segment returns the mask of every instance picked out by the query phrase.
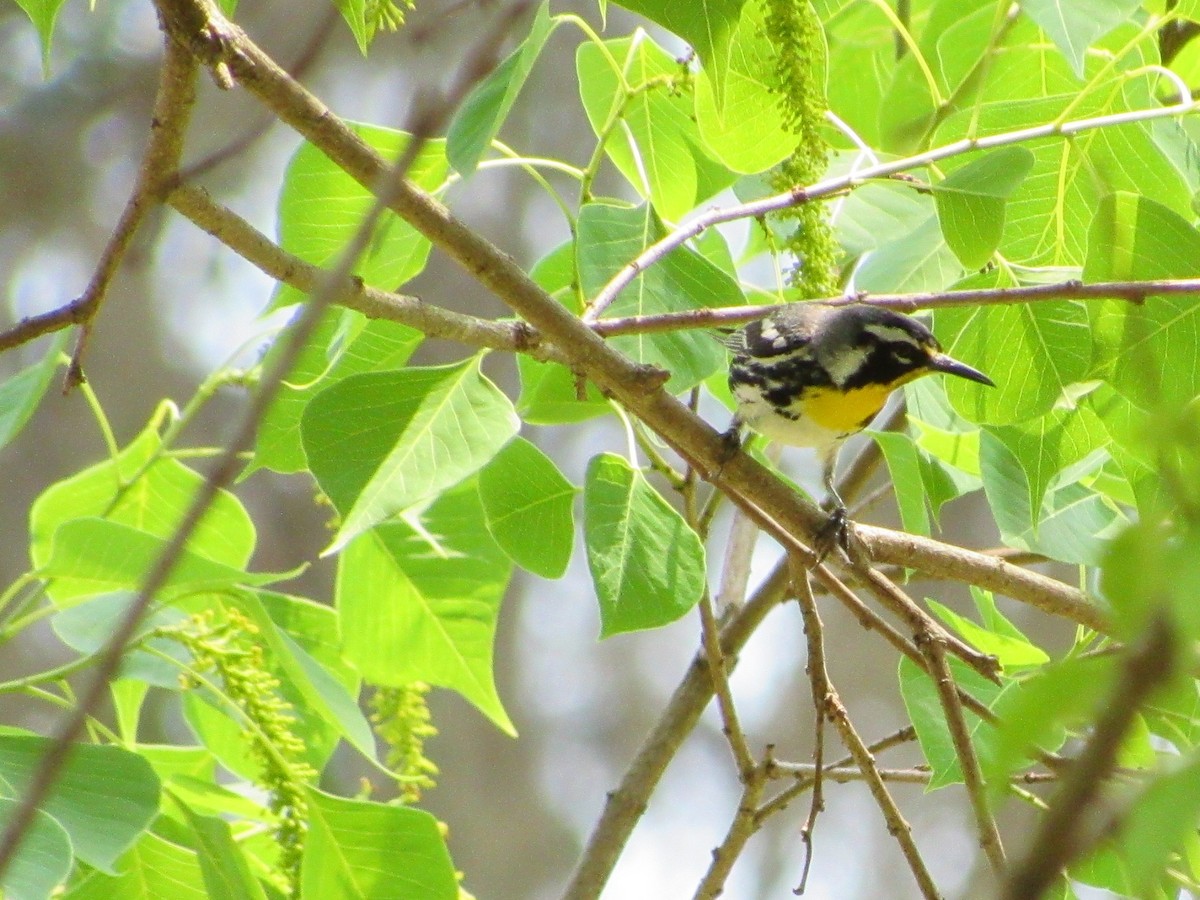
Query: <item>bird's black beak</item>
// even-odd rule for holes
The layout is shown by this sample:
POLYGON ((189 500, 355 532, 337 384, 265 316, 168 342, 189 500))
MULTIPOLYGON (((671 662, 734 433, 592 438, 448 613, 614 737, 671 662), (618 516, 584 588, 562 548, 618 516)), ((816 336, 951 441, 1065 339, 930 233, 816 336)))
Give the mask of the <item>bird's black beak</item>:
POLYGON ((994 382, 985 374, 943 353, 938 353, 931 358, 929 368, 934 371, 958 376, 988 386, 995 386, 994 382))

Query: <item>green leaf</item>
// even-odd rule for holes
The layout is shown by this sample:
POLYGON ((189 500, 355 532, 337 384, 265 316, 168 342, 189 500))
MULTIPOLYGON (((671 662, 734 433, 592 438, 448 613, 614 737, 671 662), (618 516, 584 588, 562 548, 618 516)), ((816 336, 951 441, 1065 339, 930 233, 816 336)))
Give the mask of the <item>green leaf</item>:
MULTIPOLYGON (((122 524, 158 538, 168 539, 179 523, 205 478, 176 460, 159 456, 162 446, 155 421, 115 458, 88 468, 47 488, 33 505, 30 514, 30 550, 34 568, 48 563, 58 527, 69 520, 100 516, 113 523, 122 524)), ((233 493, 219 491, 188 544, 188 551, 234 569, 244 569, 255 547, 255 529, 249 515, 233 493)), ((56 602, 65 603, 75 598, 80 585, 58 580, 47 586, 47 592, 56 602)))
POLYGON ((144 900, 169 897, 173 900, 209 900, 210 896, 205 887, 203 875, 195 853, 163 839, 152 833, 147 833, 120 860, 120 875, 113 877, 100 872, 94 872, 87 876, 72 890, 64 896, 64 900, 144 900))
POLYGON ((528 34, 522 44, 473 89, 454 116, 448 131, 446 153, 451 164, 464 177, 474 172, 482 156, 498 133, 524 85, 546 42, 559 22, 550 18, 548 1, 540 5, 528 34))
POLYGON ((585 537, 589 566, 600 603, 601 637, 657 627, 678 619, 697 603, 707 584, 704 546, 682 517, 622 457, 605 453, 592 458, 588 468, 585 489, 585 537))
MULTIPOLYGON (((1142 307, 1110 300, 1092 314, 1099 345, 1097 356, 1111 363, 1111 382, 1123 395, 1146 408, 1183 407, 1200 393, 1200 366, 1195 365, 1195 348, 1200 342, 1200 308, 1191 297, 1149 297, 1142 307)), ((1193 277, 1200 269, 1200 234, 1187 220, 1158 202, 1126 193, 1117 193, 1104 198, 1091 225, 1085 281, 1128 281, 1193 277)))
POLYGON ((1092 454, 1109 446, 1110 440, 1107 430, 1090 409, 1083 407, 1070 411, 1054 410, 1036 419, 1019 425, 986 427, 987 432, 1006 447, 1018 461, 1027 477, 1029 509, 1041 511, 1045 493, 1054 477, 1068 468, 1092 458, 1092 454))
POLYGON ((253 876, 241 847, 234 841, 229 823, 220 817, 200 815, 180 800, 174 797, 175 802, 181 809, 196 838, 197 859, 209 897, 229 898, 229 900, 265 900, 265 895, 259 883, 253 876))
POLYGON ((1112 657, 1076 657, 1045 666, 1031 677, 1017 682, 1018 689, 1005 692, 993 709, 999 719, 992 751, 981 763, 990 792, 996 797, 1005 790, 1010 776, 1024 766, 1030 753, 1037 749, 1055 753, 1065 742, 1068 730, 1085 721, 1100 700, 1107 694, 1115 676, 1116 660, 1112 657))
POLYGON ((1022 147, 1006 147, 991 152, 954 171, 932 188, 945 241, 966 269, 979 269, 989 261, 1002 241, 1007 200, 1021 184, 1034 164, 1033 153, 1022 147))
POLYGON ((336 599, 345 658, 371 683, 395 686, 424 681, 458 691, 508 734, 516 733, 496 691, 492 669, 493 649, 498 611, 511 571, 511 563, 488 534, 476 486, 472 480, 443 494, 423 514, 419 523, 399 522, 381 525, 355 538, 341 554, 338 565, 336 599))
MULTIPOLYGON (((175 690, 179 687, 179 667, 159 657, 156 653, 162 653, 182 663, 188 659, 188 653, 175 641, 163 638, 146 640, 155 628, 179 625, 186 617, 186 612, 175 607, 153 604, 138 626, 132 639, 137 645, 123 657, 119 671, 119 678, 133 680, 140 684, 175 690), (153 653, 144 652, 141 645, 146 641, 153 653)), ((54 632, 65 645, 84 655, 97 654, 111 638, 114 630, 123 619, 136 596, 133 590, 119 590, 99 594, 57 611, 49 621, 54 632)))
MULTIPOLYGON (((737 27, 732 32, 729 47, 729 64, 722 102, 708 69, 702 69, 696 78, 695 111, 699 132, 707 149, 733 171, 741 173, 759 173, 785 159, 796 147, 799 137, 788 128, 780 100, 780 93, 771 87, 777 80, 776 69, 777 53, 764 29, 765 11, 763 0, 752 0, 743 6, 737 27)), ((825 78, 815 75, 822 83, 825 78)))
POLYGON ((713 81, 718 111, 721 111, 730 65, 730 46, 736 32, 745 0, 702 0, 698 3, 682 4, 673 0, 623 0, 621 5, 645 16, 677 35, 693 47, 713 81))
MULTIPOLYGON (((619 295, 606 314, 610 317, 675 312, 698 308, 739 305, 745 302, 739 284, 713 264, 687 248, 680 248, 635 278, 619 295)), ((664 228, 649 206, 634 208, 593 202, 582 209, 577 223, 579 276, 584 293, 593 297, 612 277, 647 246, 665 234, 664 228)), ((640 363, 658 366, 672 373, 668 386, 674 394, 694 386, 726 364, 725 351, 712 335, 693 330, 623 336, 609 342, 640 363)))
POLYGON ((873 432, 869 433, 880 448, 887 463, 904 531, 929 536, 930 524, 925 499, 925 492, 920 469, 919 454, 912 440, 906 435, 893 432, 873 432))
POLYGON ((1088 314, 1083 304, 1063 301, 939 310, 936 319, 937 331, 947 352, 988 374, 996 383, 993 389, 955 378, 945 378, 945 390, 955 410, 971 422, 1001 425, 1024 422, 1048 412, 1063 396, 1067 387, 1085 378, 1090 367, 1093 338, 1088 326, 1088 314))
POLYGON ((1200 585, 1200 531, 1177 523, 1168 531, 1157 521, 1136 523, 1118 536, 1106 550, 1101 580, 1104 595, 1111 603, 1118 635, 1131 641, 1144 631, 1148 621, 1166 612, 1170 612, 1172 624, 1180 635, 1190 639, 1200 636, 1200 612, 1194 600, 1200 585))
MULTIPOLYGON (((55 595, 62 603, 62 593, 66 593, 74 603, 83 597, 138 587, 166 547, 167 541, 151 533, 114 521, 92 517, 86 517, 65 522, 54 533, 51 556, 40 570, 44 576, 56 580, 55 587, 67 587, 55 595)), ((237 585, 262 585, 292 577, 297 573, 254 573, 231 567, 185 548, 160 590, 165 595, 207 587, 213 588, 237 585)))
POLYGON ((1009 546, 1040 553, 1063 562, 1097 566, 1103 557, 1108 541, 1126 525, 1128 520, 1100 494, 1077 482, 1050 486, 1035 521, 1029 505, 1030 488, 1025 472, 1017 458, 999 441, 985 433, 981 442, 981 465, 985 493, 1004 541, 1009 546))
POLYGON ((927 605, 939 618, 979 651, 996 657, 1006 670, 1017 668, 1043 665, 1050 661, 1050 657, 1041 649, 1022 636, 1000 633, 977 624, 932 599, 926 598, 927 605))
POLYGON ((911 232, 882 244, 867 256, 855 272, 854 283, 857 289, 874 293, 891 292, 925 292, 945 290, 962 276, 962 267, 945 242, 936 217, 931 217, 911 232))
POLYGON ((438 821, 427 812, 405 807, 345 799, 309 789, 309 825, 301 874, 301 891, 304 897, 335 897, 347 900, 370 900, 374 898, 403 898, 407 900, 457 900, 459 893, 454 867, 441 835, 438 821))
MULTIPOLYGON (((856 258, 871 250, 876 250, 899 235, 906 235, 928 222, 935 213, 934 201, 926 194, 914 192, 907 184, 871 182, 866 184, 839 200, 838 214, 832 219, 839 243, 849 257, 856 258)), ((858 154, 843 153, 835 157, 830 172, 831 176, 851 173, 853 164, 863 165, 858 154)))
MULTIPOLYGON (((288 164, 279 201, 279 240, 283 249, 314 265, 325 266, 336 260, 373 204, 373 195, 311 144, 305 142, 288 164)), ((367 250, 354 271, 367 285, 393 291, 423 271, 430 248, 430 241, 392 212, 383 213, 367 250)), ((422 147, 406 177, 417 186, 431 192, 443 184, 448 168, 443 140, 431 140, 422 147)), ((366 125, 351 125, 356 134, 388 161, 397 158, 410 138, 403 132, 366 125)), ((303 302, 305 295, 291 286, 281 285, 271 305, 278 307, 303 302)))
POLYGON ((479 474, 479 489, 489 532, 506 554, 516 563, 531 572, 550 579, 562 578, 570 559, 574 532, 572 509, 577 489, 562 474, 548 456, 527 440, 519 437, 509 443, 479 474))
MULTIPOLYGON (((1004 235, 999 251, 1009 263, 1031 266, 1073 267, 1082 264, 1088 240, 1088 228, 1102 197, 1115 191, 1127 191, 1151 198, 1186 216, 1192 191, 1186 169, 1159 149, 1153 126, 1143 120, 1086 131, 1067 139, 1029 143, 1035 162, 1026 179, 1008 202, 1004 235)), ((935 145, 1007 132, 1052 121, 1064 115, 1076 119, 1158 107, 1157 80, 1146 68, 1159 63, 1153 32, 1143 33, 1130 23, 1114 31, 1099 45, 1108 52, 1087 55, 1088 90, 1081 94, 1079 81, 1061 56, 1030 21, 1018 18, 1007 33, 1003 51, 989 56, 988 78, 979 83, 981 96, 972 103, 960 97, 961 108, 944 119, 932 139, 935 145)), ((942 163, 947 172, 966 162, 964 158, 942 163)))
MULTIPOLYGON (((566 367, 557 363, 541 362, 526 354, 517 354, 517 364, 521 382, 521 392, 517 402, 517 409, 523 421, 534 425, 570 424, 610 412, 609 403, 589 381, 580 379, 566 367)), ((581 311, 577 295, 577 279, 574 241, 567 241, 555 247, 532 267, 529 274, 539 286, 556 297, 576 315, 581 311)))
MULTIPOLYGON (((135 753, 113 746, 78 744, 71 751, 51 794, 39 807, 65 829, 77 858, 98 869, 111 872, 117 859, 149 825, 159 810, 160 781, 147 762, 135 753)), ((53 740, 30 735, 0 734, 0 797, 17 800, 24 796, 53 740)))
POLYGON ((17 5, 23 9, 37 30, 40 39, 42 52, 43 75, 48 78, 50 73, 50 58, 54 28, 59 11, 64 4, 66 0, 16 0, 17 5))
POLYGON ((1038 24, 1055 43, 1081 80, 1084 76, 1085 51, 1097 40, 1128 19, 1139 6, 1139 0, 1026 0, 1021 5, 1021 10, 1038 24))
MULTIPOLYGON (((901 695, 926 760, 932 771, 928 789, 933 790, 962 781, 961 770, 937 689, 929 676, 906 657, 900 660, 899 673, 901 695)), ((990 708, 1007 688, 986 679, 956 659, 949 659, 955 682, 990 708)), ((972 712, 965 711, 969 733, 978 753, 984 755, 993 739, 994 729, 972 712)))
MULTIPOLYGON (((55 819, 38 809, 24 832, 21 844, 0 879, 0 889, 7 900, 43 900, 53 895, 54 889, 66 879, 72 868, 72 848, 69 835, 55 819)), ((20 801, 13 799, 0 799, 0 830, 7 831, 20 801)))
POLYGON ((622 69, 623 77, 614 71, 602 49, 591 43, 581 44, 575 58, 583 106, 596 134, 604 139, 604 150, 633 188, 667 220, 677 221, 700 202, 732 184, 735 175, 708 157, 693 117, 693 102, 678 89, 686 80, 679 63, 644 33, 632 37, 604 43, 622 69))
POLYGON ((4 447, 18 435, 37 409, 57 369, 68 332, 60 332, 41 360, 19 371, 0 384, 0 448, 4 447))
POLYGON ((477 471, 492 458, 517 431, 519 422, 510 402, 480 370, 481 356, 452 365, 356 375, 341 381, 319 393, 306 407, 301 423, 302 437, 310 468, 319 485, 342 516, 342 523, 327 553, 340 549, 357 535, 433 497, 477 471))
MULTIPOLYGON (((259 468, 267 468, 280 473, 297 472, 307 468, 300 431, 301 416, 308 401, 319 391, 354 374, 402 368, 424 336, 414 328, 382 319, 368 319, 360 312, 333 306, 325 312, 313 336, 306 344, 258 429, 254 457, 242 478, 259 468)), ((268 367, 282 348, 282 339, 276 339, 263 361, 268 367)))

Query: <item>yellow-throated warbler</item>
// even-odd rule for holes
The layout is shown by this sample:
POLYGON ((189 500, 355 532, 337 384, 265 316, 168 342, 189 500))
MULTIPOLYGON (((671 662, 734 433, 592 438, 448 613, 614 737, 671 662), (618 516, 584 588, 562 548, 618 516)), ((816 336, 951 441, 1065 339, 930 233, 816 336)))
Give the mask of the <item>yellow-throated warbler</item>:
POLYGON ((893 389, 924 375, 942 372, 994 387, 988 376, 945 354, 929 328, 913 318, 887 309, 863 304, 839 305, 798 302, 721 338, 733 354, 728 383, 738 405, 732 436, 744 425, 770 439, 791 446, 816 448, 822 456, 825 485, 836 505, 835 515, 844 518, 845 510, 832 482, 838 447, 849 437, 865 428, 882 409, 893 389))

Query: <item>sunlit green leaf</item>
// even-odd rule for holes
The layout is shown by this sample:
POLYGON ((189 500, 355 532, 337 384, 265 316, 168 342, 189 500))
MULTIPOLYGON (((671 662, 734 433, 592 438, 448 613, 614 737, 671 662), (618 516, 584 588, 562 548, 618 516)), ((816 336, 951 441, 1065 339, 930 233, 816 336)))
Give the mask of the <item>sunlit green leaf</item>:
MULTIPOLYGON (((82 744, 75 746, 55 784, 55 788, 40 808, 60 824, 69 836, 74 855, 96 868, 112 873, 117 859, 149 825, 159 809, 160 782, 146 761, 137 754, 119 747, 82 744)), ((0 797, 20 800, 29 788, 44 756, 53 742, 48 738, 7 734, 0 736, 0 797)))
MULTIPOLYGON (((279 199, 279 241, 285 250, 314 265, 327 266, 337 259, 375 200, 373 195, 310 143, 302 144, 288 165, 279 199)), ((354 269, 366 284, 386 290, 394 290, 423 271, 430 248, 430 241, 392 212, 385 212, 376 228, 369 247, 354 269)), ((422 147, 407 174, 408 179, 424 190, 434 190, 443 184, 448 168, 443 140, 430 140, 422 147)), ((354 132, 388 161, 396 159, 409 139, 405 133, 375 126, 353 125, 354 132)), ((277 307, 302 302, 306 295, 288 285, 281 285, 272 303, 277 307)))
MULTIPOLYGON (((402 368, 423 337, 419 331, 381 318, 369 320, 359 312, 335 306, 325 312, 313 336, 305 345, 258 429, 254 457, 245 474, 262 467, 283 473, 299 472, 307 466, 300 433, 300 422, 306 403, 321 390, 353 374, 402 368)), ((269 366, 283 347, 285 331, 272 345, 263 364, 269 366)))
POLYGON ((549 37, 558 23, 549 16, 549 2, 543 2, 523 43, 473 89, 456 113, 448 131, 446 153, 450 162, 460 174, 468 175, 472 173, 502 126, 549 37))
MULTIPOLYGON (((745 299, 737 283, 713 264, 687 248, 680 248, 636 277, 621 293, 606 313, 606 318, 683 311, 696 308, 741 305, 745 299)), ((666 232, 649 206, 634 208, 593 202, 582 209, 577 226, 579 276, 584 292, 592 297, 626 264, 666 232)), ((668 388, 676 393, 693 386, 725 364, 725 351, 711 334, 693 330, 623 336, 610 342, 639 362, 658 366, 672 373, 668 388)))
POLYGON ((636 38, 625 38, 605 43, 623 72, 619 77, 600 48, 590 42, 579 45, 576 63, 583 105, 596 134, 605 136, 604 150, 635 190, 649 201, 663 218, 676 222, 702 200, 731 184, 735 175, 708 157, 693 117, 692 101, 680 91, 686 79, 679 63, 643 33, 636 38), (627 95, 625 85, 637 92, 627 95))
POLYGON ((309 467, 343 519, 329 551, 339 549, 357 535, 429 499, 478 470, 516 433, 519 423, 510 402, 480 370, 480 356, 453 365, 354 375, 321 392, 307 405, 300 425, 309 467))
POLYGON ((560 578, 566 570, 573 544, 574 526, 572 510, 577 489, 562 474, 550 459, 532 443, 518 437, 512 441, 479 473, 479 489, 489 531, 498 544, 512 560, 527 570, 546 578, 560 578))
POLYGON ((493 645, 499 608, 511 571, 511 563, 488 534, 476 486, 472 480, 444 494, 423 513, 418 527, 402 522, 380 525, 354 539, 339 557, 336 597, 344 654, 369 683, 398 686, 421 680, 458 691, 508 734, 516 733, 496 690, 492 669, 493 645))
POLYGON ((354 898, 404 898, 408 900, 458 900, 459 891, 454 869, 436 818, 427 812, 402 806, 345 799, 315 790, 309 790, 309 825, 301 874, 301 888, 305 897, 354 898))
POLYGON ((704 546, 678 513, 621 457, 611 454, 599 454, 589 464, 585 489, 585 536, 589 566, 600 603, 602 637, 623 632, 657 627, 679 618, 699 600, 706 579, 704 546))

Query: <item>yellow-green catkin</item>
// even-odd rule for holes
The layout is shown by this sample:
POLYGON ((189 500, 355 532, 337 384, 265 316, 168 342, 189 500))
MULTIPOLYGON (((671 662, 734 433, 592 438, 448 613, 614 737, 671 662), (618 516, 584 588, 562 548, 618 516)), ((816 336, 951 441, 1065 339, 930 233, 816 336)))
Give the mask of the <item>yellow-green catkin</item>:
POLYGON ((266 669, 258 628, 238 610, 226 609, 217 614, 211 611, 193 617, 181 625, 159 630, 159 634, 173 638, 185 646, 192 655, 196 671, 214 673, 220 681, 226 696, 254 727, 247 729, 249 751, 259 765, 259 785, 269 792, 271 811, 276 817, 275 839, 280 849, 277 870, 278 887, 292 897, 300 896, 299 878, 307 820, 307 786, 318 774, 304 759, 305 743, 291 730, 296 718, 290 704, 279 695, 280 682, 266 669))
POLYGON ((367 29, 368 38, 372 40, 379 31, 397 31, 405 22, 406 13, 414 8, 414 0, 402 0, 398 3, 393 0, 366 0, 363 10, 364 21, 367 29))
MULTIPOLYGON (((764 0, 766 8, 765 31, 776 51, 776 91, 789 126, 799 139, 795 152, 776 170, 774 187, 779 191, 811 184, 820 179, 826 170, 829 147, 821 131, 827 106, 825 94, 825 47, 819 19, 807 0, 764 0)), ((797 221, 797 227, 788 240, 788 249, 798 261, 791 274, 791 282, 805 298, 827 297, 837 293, 838 283, 837 247, 822 202, 808 202, 794 207, 782 214, 797 221)))
POLYGON ((386 763, 400 778, 400 796, 405 803, 412 804, 419 802, 422 791, 435 787, 438 768, 425 754, 425 741, 437 734, 426 700, 430 687, 422 682, 414 682, 401 687, 378 689, 371 698, 371 721, 377 734, 387 745, 386 763))

